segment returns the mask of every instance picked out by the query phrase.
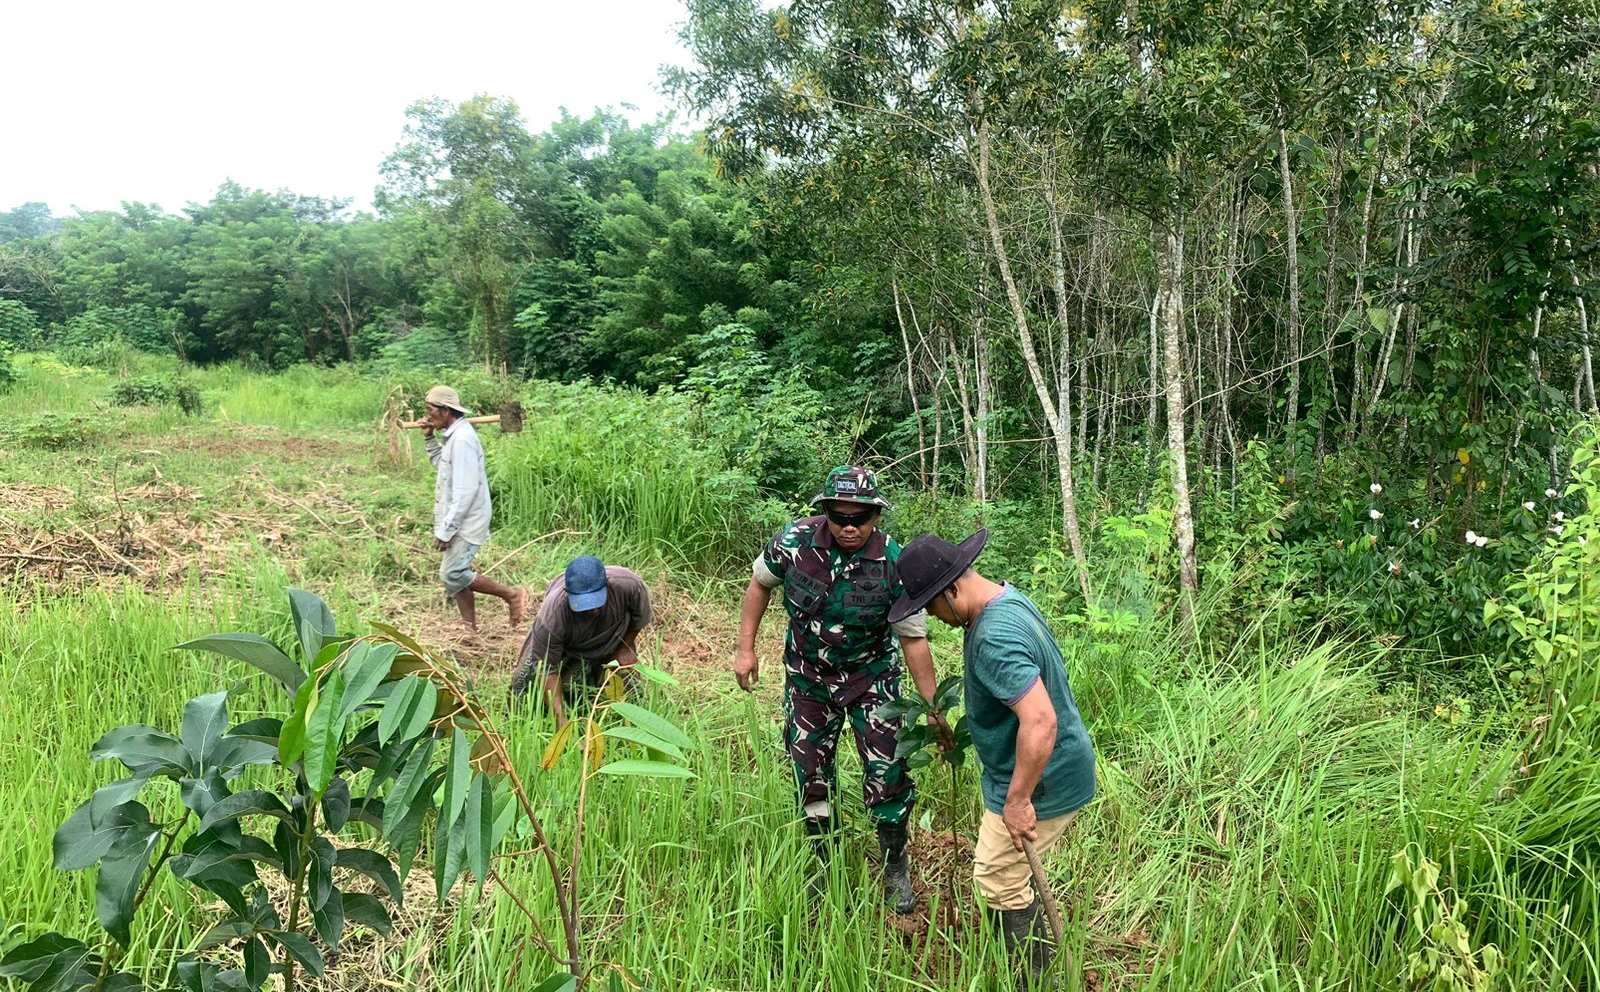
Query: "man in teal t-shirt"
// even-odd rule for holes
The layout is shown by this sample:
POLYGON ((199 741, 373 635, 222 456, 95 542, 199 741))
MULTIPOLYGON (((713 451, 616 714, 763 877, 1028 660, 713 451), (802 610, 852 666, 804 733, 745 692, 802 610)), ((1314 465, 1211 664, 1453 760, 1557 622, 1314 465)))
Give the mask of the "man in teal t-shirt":
POLYGON ((937 620, 965 629, 963 650, 966 717, 982 767, 981 784, 985 809, 974 859, 974 878, 991 911, 998 912, 1006 946, 1020 957, 1022 988, 1046 989, 1043 974, 1054 954, 1030 883, 1031 875, 1022 845, 1031 840, 1041 857, 1060 837, 1078 810, 1092 799, 1095 791, 1094 753, 1067 679, 1062 654, 1037 607, 1013 587, 988 580, 971 568, 987 540, 985 529, 956 546, 935 535, 921 535, 903 549, 898 564, 905 591, 889 614, 890 622, 923 608, 937 620))

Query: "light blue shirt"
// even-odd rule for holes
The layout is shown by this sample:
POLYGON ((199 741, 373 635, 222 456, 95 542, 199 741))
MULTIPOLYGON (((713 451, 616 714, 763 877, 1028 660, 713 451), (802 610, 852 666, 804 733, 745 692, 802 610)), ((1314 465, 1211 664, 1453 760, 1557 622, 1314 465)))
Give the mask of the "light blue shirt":
POLYGON ((458 535, 469 544, 482 545, 488 541, 492 510, 483 449, 474 429, 465 417, 459 417, 444 431, 426 440, 428 457, 437 470, 434 515, 434 536, 441 541, 448 541, 458 535))

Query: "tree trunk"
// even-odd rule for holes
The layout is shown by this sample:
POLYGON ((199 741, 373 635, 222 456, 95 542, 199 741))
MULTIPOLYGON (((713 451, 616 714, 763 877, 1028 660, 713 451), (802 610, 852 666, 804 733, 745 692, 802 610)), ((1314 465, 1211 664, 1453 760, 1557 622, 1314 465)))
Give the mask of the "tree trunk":
POLYGON ((1182 291, 1183 267, 1183 245, 1181 236, 1162 224, 1154 233, 1159 280, 1158 298, 1161 318, 1167 416, 1168 450, 1172 463, 1172 480, 1174 491, 1174 527, 1178 547, 1180 576, 1179 617, 1184 636, 1192 643, 1196 635, 1195 609, 1198 592, 1198 575, 1194 523, 1188 480, 1184 389, 1182 359, 1183 310, 1182 291))
POLYGON ((1077 565, 1081 585, 1086 603, 1092 602, 1085 549, 1081 534, 1076 497, 1073 460, 1075 451, 1081 451, 1081 445, 1074 447, 1075 425, 1071 400, 1073 385, 1073 372, 1070 362, 1072 336, 1068 316, 1064 239, 1058 198, 1052 171, 1047 166, 1044 178, 1044 187, 1051 237, 1051 269, 1059 334, 1056 389, 1059 402, 1058 414, 1060 429, 1058 447, 1061 452, 1058 462, 1063 508, 1063 526, 1069 549, 1077 565))
POLYGON ((1296 436, 1298 423, 1302 351, 1301 301, 1299 271, 1298 226, 1285 130, 1281 126, 1278 130, 1278 157, 1283 206, 1286 224, 1286 252, 1288 288, 1290 353, 1289 360, 1289 386, 1286 407, 1286 478, 1292 488, 1296 480, 1297 468, 1297 447, 1296 436))
POLYGON ((905 380, 917 430, 918 448, 918 482, 920 488, 926 488, 928 481, 926 436, 915 381, 915 369, 913 353, 902 309, 902 300, 896 277, 891 277, 891 285, 897 322, 901 334, 905 358, 905 380))
POLYGON ((1072 479, 1070 423, 1063 423, 1044 377, 1022 294, 1012 269, 990 181, 990 151, 989 126, 987 120, 979 126, 977 179, 991 243, 1018 334, 1023 358, 1055 444, 1057 472, 1063 505, 1063 531, 1078 566, 1080 586, 1086 601, 1092 601, 1086 564, 1080 543, 1076 542, 1075 500, 1072 479))

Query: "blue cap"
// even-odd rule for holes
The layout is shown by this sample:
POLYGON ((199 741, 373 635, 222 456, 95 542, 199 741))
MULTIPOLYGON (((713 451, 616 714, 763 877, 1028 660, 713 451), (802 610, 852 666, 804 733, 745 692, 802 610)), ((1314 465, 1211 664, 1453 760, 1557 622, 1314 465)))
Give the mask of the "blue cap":
POLYGON ((601 607, 606 603, 608 590, 604 563, 598 557, 587 555, 574 559, 565 569, 565 589, 569 608, 576 612, 583 612, 601 607))

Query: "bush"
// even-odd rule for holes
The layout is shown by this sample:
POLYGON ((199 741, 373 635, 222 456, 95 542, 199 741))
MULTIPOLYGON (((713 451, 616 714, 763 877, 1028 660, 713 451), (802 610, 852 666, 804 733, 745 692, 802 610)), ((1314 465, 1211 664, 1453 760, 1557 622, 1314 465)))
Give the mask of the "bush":
POLYGON ((0 341, 0 392, 5 391, 14 383, 18 375, 10 360, 11 346, 4 341, 0 341))
POLYGON ((181 378, 170 377, 140 376, 120 381, 113 386, 111 396, 112 402, 117 406, 156 405, 174 405, 190 416, 197 416, 202 412, 203 404, 199 390, 194 384, 181 378))
POLYGON ((8 345, 14 348, 27 350, 37 348, 40 342, 39 327, 35 313, 19 301, 7 299, 0 299, 0 345, 8 345))

